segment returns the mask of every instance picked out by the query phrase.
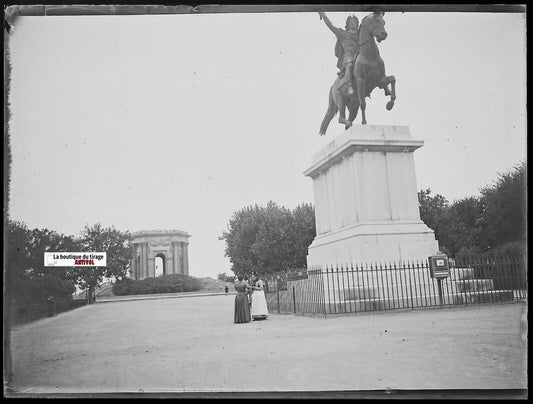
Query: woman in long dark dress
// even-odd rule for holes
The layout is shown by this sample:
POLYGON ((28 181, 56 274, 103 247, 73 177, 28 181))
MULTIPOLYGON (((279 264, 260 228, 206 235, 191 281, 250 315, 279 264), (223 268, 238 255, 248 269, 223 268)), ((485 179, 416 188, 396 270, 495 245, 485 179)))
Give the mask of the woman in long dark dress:
POLYGON ((243 277, 239 275, 238 281, 235 285, 235 290, 238 292, 235 298, 235 302, 234 323, 247 323, 251 321, 250 304, 249 306, 248 293, 251 288, 249 284, 243 281, 243 277))

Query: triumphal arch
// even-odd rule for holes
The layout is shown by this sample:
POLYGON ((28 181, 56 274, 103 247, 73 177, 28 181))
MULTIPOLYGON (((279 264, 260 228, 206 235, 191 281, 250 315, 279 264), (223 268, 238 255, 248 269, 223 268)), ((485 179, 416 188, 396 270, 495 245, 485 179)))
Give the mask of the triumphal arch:
POLYGON ((131 233, 133 248, 133 258, 130 265, 131 278, 137 280, 153 277, 163 274, 180 274, 189 275, 188 256, 188 240, 190 236, 188 233, 178 230, 150 230, 131 233), (160 269, 156 274, 156 268, 160 269), (157 260, 159 265, 155 265, 157 260))

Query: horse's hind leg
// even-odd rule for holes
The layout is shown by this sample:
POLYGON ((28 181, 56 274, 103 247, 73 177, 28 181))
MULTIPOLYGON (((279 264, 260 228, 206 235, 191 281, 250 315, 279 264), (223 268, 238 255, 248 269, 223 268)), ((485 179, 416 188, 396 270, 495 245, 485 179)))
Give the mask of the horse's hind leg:
POLYGON ((396 99, 395 88, 395 83, 396 81, 394 76, 384 76, 381 80, 379 84, 380 88, 384 89, 386 95, 390 95, 391 97, 390 101, 386 104, 386 108, 387 110, 391 110, 393 108, 395 99, 396 99), (388 85, 391 84, 391 89, 392 90, 388 91, 388 85))
POLYGON ((319 133, 321 136, 326 134, 326 131, 329 125, 329 124, 337 112, 338 108, 335 102, 333 94, 333 90, 331 87, 329 94, 329 98, 328 109, 322 121, 319 133))

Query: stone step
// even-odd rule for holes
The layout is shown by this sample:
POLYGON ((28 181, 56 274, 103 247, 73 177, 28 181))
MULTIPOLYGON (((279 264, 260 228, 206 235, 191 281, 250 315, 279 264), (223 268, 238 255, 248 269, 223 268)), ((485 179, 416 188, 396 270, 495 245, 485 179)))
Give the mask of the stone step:
MULTIPOLYGON (((360 285, 352 287, 351 286, 342 288, 337 286, 324 289, 326 296, 336 296, 336 298, 357 299, 376 298, 384 296, 423 296, 427 294, 438 294, 438 285, 436 280, 429 280, 429 282, 423 283, 415 283, 413 284, 403 283, 383 285, 360 285)), ((453 281, 449 280, 442 281, 442 287, 443 293, 461 293, 473 291, 491 291, 493 288, 493 279, 477 279, 469 280, 453 281)))
MULTIPOLYGON (((339 271, 327 272, 323 271, 322 278, 324 284, 330 283, 341 284, 354 284, 389 283, 430 282, 432 279, 428 268, 403 268, 394 270, 390 269, 376 270, 339 271)), ((469 280, 474 278, 474 268, 450 268, 450 275, 447 279, 456 281, 461 280, 469 280)))
MULTIPOLYGON (((417 282, 431 280, 430 272, 429 268, 423 267, 418 268, 378 269, 339 270, 331 272, 323 270, 322 273, 313 273, 309 278, 325 284, 333 282, 343 284, 356 284, 376 282, 382 283, 395 282, 417 282)), ((489 268, 480 268, 475 270, 473 267, 455 267, 450 269, 450 275, 447 279, 456 281, 463 280, 471 280, 477 277, 484 278, 507 279, 517 277, 518 273, 503 269, 489 268)))
POLYGON ((473 279, 474 277, 474 269, 472 268, 450 268, 450 278, 454 279, 455 280, 462 280, 473 279))
MULTIPOLYGON (((397 297, 385 300, 374 298, 338 301, 326 301, 325 305, 327 314, 349 312, 357 312, 379 310, 385 310, 406 308, 436 306, 440 305, 438 294, 436 295, 428 295, 408 297, 397 297)), ((468 303, 497 302, 512 301, 514 297, 512 290, 494 290, 490 292, 470 292, 466 294, 453 293, 443 294, 443 305, 458 305, 468 303)))
POLYGON ((454 282, 456 287, 459 292, 480 291, 489 291, 494 289, 493 284, 493 279, 471 279, 469 280, 463 280, 454 282))

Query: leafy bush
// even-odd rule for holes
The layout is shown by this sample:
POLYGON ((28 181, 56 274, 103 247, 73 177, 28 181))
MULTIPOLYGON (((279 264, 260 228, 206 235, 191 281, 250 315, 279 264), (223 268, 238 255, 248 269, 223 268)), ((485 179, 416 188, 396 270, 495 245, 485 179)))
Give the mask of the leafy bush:
POLYGON ((225 273, 220 273, 217 275, 217 279, 222 281, 225 282, 233 282, 236 280, 236 276, 234 275, 232 276, 228 275, 224 272, 225 273))
POLYGON ((187 292, 200 290, 202 286, 201 282, 197 279, 186 275, 173 274, 171 275, 163 275, 156 278, 148 278, 141 280, 133 280, 128 278, 117 281, 113 286, 112 290, 114 294, 118 296, 123 295, 151 294, 166 293, 187 292))
POLYGON ((526 254, 526 244, 520 241, 507 243, 493 249, 486 251, 481 251, 481 249, 477 247, 463 247, 456 256, 457 259, 461 261, 467 261, 473 258, 472 257, 492 259, 508 259, 506 258, 524 259, 526 254))
POLYGON ((520 241, 516 241, 514 242, 506 243, 488 251, 484 252, 483 255, 490 258, 524 258, 526 253, 526 244, 520 241))
POLYGON ((26 305, 44 303, 52 296, 56 299, 68 301, 72 299, 72 295, 75 291, 75 287, 72 281, 60 277, 53 274, 40 274, 32 277, 28 276, 17 277, 13 281, 13 287, 15 294, 16 305, 26 305))

